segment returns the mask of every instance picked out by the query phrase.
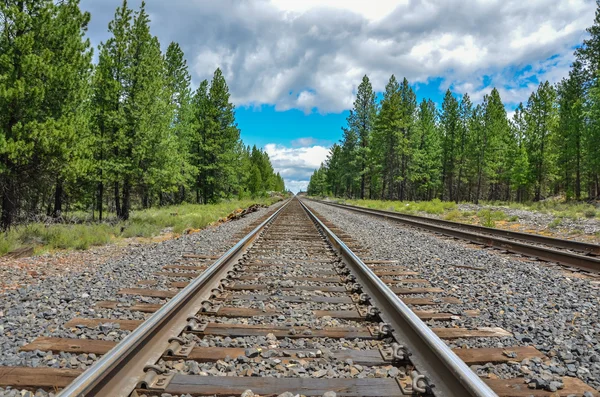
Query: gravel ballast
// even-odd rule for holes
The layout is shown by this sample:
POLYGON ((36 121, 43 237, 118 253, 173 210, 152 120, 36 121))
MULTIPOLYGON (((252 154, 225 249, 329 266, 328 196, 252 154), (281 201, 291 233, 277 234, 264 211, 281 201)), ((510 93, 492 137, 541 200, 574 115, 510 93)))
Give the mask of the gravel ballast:
MULTIPOLYGON (((95 318, 113 318, 142 320, 151 314, 115 309, 95 309, 96 302, 108 300, 117 300, 121 303, 128 305, 141 301, 147 303, 164 303, 164 300, 134 296, 119 296, 116 292, 123 288, 140 288, 138 280, 161 279, 152 274, 181 258, 183 254, 220 255, 233 245, 232 240, 236 239, 235 235, 270 210, 262 208, 240 219, 221 224, 175 239, 153 244, 131 244, 124 256, 112 259, 93 267, 81 265, 84 270, 71 272, 68 276, 49 277, 33 285, 27 285, 29 278, 23 278, 22 287, 3 294, 0 303, 0 366, 20 366, 86 369, 98 359, 95 355, 55 354, 48 352, 18 352, 19 348, 40 336, 97 339, 121 341, 130 332, 119 329, 118 325, 108 322, 94 329, 74 327, 68 330, 62 326, 74 317, 95 318)), ((0 389, 0 396, 21 395, 21 391, 0 389)), ((164 278, 157 286, 146 287, 156 289, 167 289, 168 285, 164 278)))
POLYGON ((460 314, 467 310, 480 309, 480 315, 473 317, 461 315, 460 320, 448 322, 427 322, 438 327, 500 327, 513 333, 513 338, 461 339, 452 341, 451 347, 503 347, 532 345, 550 357, 549 365, 531 359, 511 365, 473 366, 477 374, 503 377, 520 375, 525 377, 534 375, 575 376, 600 391, 600 279, 564 272, 560 268, 469 245, 465 242, 443 238, 396 223, 309 201, 308 205, 369 249, 371 253, 359 255, 364 259, 381 259, 398 260, 398 265, 420 273, 417 277, 429 280, 432 287, 441 287, 446 292, 438 296, 451 296, 461 300, 463 304, 442 304, 427 307, 460 314), (475 267, 479 270, 459 266, 475 267))

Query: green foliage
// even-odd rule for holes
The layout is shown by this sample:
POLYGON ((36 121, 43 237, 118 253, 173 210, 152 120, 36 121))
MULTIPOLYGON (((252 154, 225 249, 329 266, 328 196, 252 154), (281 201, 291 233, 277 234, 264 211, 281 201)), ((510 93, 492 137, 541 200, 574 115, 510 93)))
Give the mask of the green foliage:
POLYGON ((463 213, 460 210, 456 209, 449 212, 444 215, 443 219, 450 221, 457 221, 463 217, 463 213))
POLYGON ((401 84, 393 74, 387 84, 378 108, 372 105, 371 89, 366 75, 359 87, 354 109, 347 120, 342 141, 332 146, 328 160, 313 177, 319 179, 310 186, 318 187, 319 194, 331 194, 337 197, 395 200, 430 200, 434 198, 455 202, 468 201, 477 203, 481 200, 525 203, 531 201, 540 202, 558 194, 566 200, 600 200, 600 74, 600 1, 594 23, 588 30, 589 35, 575 52, 576 58, 568 77, 555 86, 546 81, 541 82, 526 104, 518 104, 511 121, 507 119, 507 110, 496 87, 484 96, 481 104, 473 105, 467 93, 460 98, 448 89, 439 110, 433 102, 424 99, 417 108, 415 94, 405 78, 401 84), (362 138, 360 126, 363 120, 373 130, 368 139, 362 138))
POLYGON ((561 225, 562 221, 562 219, 561 217, 557 217, 551 221, 548 225, 549 228, 554 229, 561 225))
POLYGON ((93 246, 105 245, 118 238, 143 237, 151 237, 159 235, 165 228, 173 228, 173 233, 182 233, 189 229, 201 229, 239 209, 247 208, 254 204, 271 205, 280 199, 275 197, 238 201, 225 201, 219 204, 207 205, 196 205, 188 204, 176 206, 170 206, 140 211, 134 211, 128 221, 119 222, 114 225, 104 223, 56 224, 33 223, 15 227, 8 231, 3 233, 0 239, 0 256, 15 249, 25 246, 34 246, 38 252, 47 250, 62 249, 70 249, 83 250, 93 246))
MULTIPOLYGON (((211 82, 203 81, 194 96, 191 91, 191 78, 183 51, 177 43, 170 43, 163 54, 157 37, 152 34, 145 2, 135 11, 123 0, 108 26, 109 38, 98 47, 98 64, 93 68, 91 44, 85 37, 90 15, 81 11, 78 0, 51 1, 9 0, 0 3, 3 31, 0 40, 0 229, 47 214, 64 221, 70 211, 84 211, 92 218, 105 219, 106 211, 114 212, 119 219, 127 220, 135 209, 194 201, 206 204, 236 197, 263 196, 272 191, 285 192, 283 177, 274 171, 268 156, 263 150, 246 148, 241 141, 227 84, 221 70, 217 69, 211 82)), ((139 227, 133 234, 144 235, 151 232, 139 227)))
POLYGON ((492 211, 488 210, 480 210, 477 214, 480 220, 480 224, 485 227, 487 227, 494 228, 496 220, 494 219, 492 211))

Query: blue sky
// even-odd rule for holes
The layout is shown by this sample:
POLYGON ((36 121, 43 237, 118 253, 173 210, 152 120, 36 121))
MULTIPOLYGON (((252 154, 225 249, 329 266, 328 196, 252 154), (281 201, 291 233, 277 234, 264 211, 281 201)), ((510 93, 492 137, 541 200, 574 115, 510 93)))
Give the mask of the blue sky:
MULTIPOLYGON (((226 77, 237 112, 237 120, 245 143, 262 147, 268 152, 275 168, 283 175, 288 187, 295 191, 306 187, 310 174, 326 157, 328 147, 339 139, 358 84, 365 73, 369 76, 376 91, 382 92, 391 73, 399 79, 408 78, 420 99, 431 98, 439 104, 448 87, 458 96, 468 93, 476 104, 494 87, 498 88, 509 111, 526 99, 541 81, 557 82, 567 75, 573 56, 573 49, 586 37, 585 29, 593 23, 595 0, 380 0, 376 2, 357 0, 147 0, 146 5, 152 21, 152 30, 164 48, 172 41, 177 41, 185 51, 195 87, 204 79, 209 79, 218 66, 226 77)), ((93 14, 88 34, 94 47, 108 38, 107 26, 121 0, 81 0, 81 6, 93 14)), ((138 9, 141 0, 129 0, 129 7, 138 9)))

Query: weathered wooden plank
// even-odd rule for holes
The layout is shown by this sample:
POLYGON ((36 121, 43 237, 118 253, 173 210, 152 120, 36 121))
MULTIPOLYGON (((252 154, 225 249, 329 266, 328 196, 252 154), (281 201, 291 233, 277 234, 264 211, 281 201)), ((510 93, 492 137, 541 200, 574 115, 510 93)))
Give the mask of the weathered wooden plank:
POLYGON ((422 306, 425 305, 436 305, 442 303, 459 304, 463 303, 459 299, 450 297, 439 298, 440 302, 436 302, 433 298, 412 298, 402 297, 402 301, 408 305, 422 306))
POLYGON ((177 272, 155 272, 154 275, 158 276, 162 276, 172 278, 194 278, 198 277, 201 273, 177 272))
MULTIPOLYGON (((339 274, 334 270, 322 270, 323 268, 322 266, 320 267, 309 268, 311 274, 317 276, 334 276, 339 274)), ((248 273, 264 273, 270 270, 262 266, 246 266, 243 268, 243 272, 248 273)), ((294 269, 294 267, 286 266, 286 269, 294 269)), ((302 267, 303 270, 307 270, 306 268, 302 267)))
POLYGON ((396 279, 385 277, 381 277, 381 279, 384 283, 389 284, 425 284, 429 285, 431 283, 427 280, 423 279, 412 278, 396 279))
POLYGON ((235 283, 231 286, 224 287, 228 290, 238 290, 236 291, 245 290, 251 291, 260 290, 275 289, 279 289, 283 291, 295 291, 299 290, 316 291, 316 290, 324 292, 346 292, 346 288, 343 286, 315 286, 297 285, 293 287, 285 288, 280 288, 275 286, 271 286, 264 284, 247 284, 235 283))
POLYGON ((114 301, 99 301, 101 302, 97 302, 95 306, 97 308, 112 309, 116 309, 118 306, 118 302, 114 301))
POLYGON ((308 396, 320 396, 329 391, 333 391, 342 396, 371 397, 376 396, 385 397, 402 395, 401 390, 395 379, 387 378, 341 379, 291 378, 257 377, 240 377, 175 375, 164 392, 175 395, 190 394, 194 396, 207 395, 225 396, 240 395, 246 390, 251 389, 255 394, 266 395, 276 395, 287 391, 308 396))
MULTIPOLYGON (((341 279, 339 276, 335 277, 306 277, 286 276, 285 274, 281 274, 280 280, 303 281, 321 282, 326 283, 341 283, 341 279)), ((256 280, 258 276, 254 275, 250 276, 240 276, 235 279, 244 281, 251 280, 256 280)), ((259 278, 263 279, 266 277, 261 277, 259 278)))
POLYGON ((515 347, 499 348, 471 348, 465 349, 457 348, 452 350, 457 354, 457 356, 470 365, 476 364, 497 363, 505 363, 511 361, 517 361, 519 362, 527 358, 528 359, 537 357, 543 359, 547 359, 547 357, 533 346, 527 346, 523 347, 513 346, 515 347), (512 358, 507 355, 508 352, 516 353, 516 357, 512 358))
POLYGON ((193 270, 202 271, 206 270, 209 266, 202 266, 182 265, 168 265, 163 267, 164 270, 193 270))
POLYGON ((432 293, 439 293, 444 292, 444 290, 440 288, 433 287, 421 288, 410 288, 394 287, 390 287, 391 290, 395 293, 399 295, 417 294, 432 293))
POLYGON ((317 337, 340 338, 351 338, 372 339, 374 338, 367 328, 337 327, 329 327, 322 329, 309 329, 305 327, 294 327, 261 325, 233 324, 209 323, 204 331, 198 332, 199 334, 235 337, 254 336, 266 335, 270 333, 279 338, 308 338, 317 337))
POLYGON ((513 334, 501 328, 489 328, 483 327, 481 328, 472 329, 458 328, 432 328, 431 330, 437 334, 439 338, 446 339, 472 338, 481 337, 511 337, 513 334))
POLYGON ((537 397, 566 397, 570 395, 582 396, 587 391, 598 397, 598 391, 587 385, 577 378, 567 377, 563 377, 564 388, 553 392, 543 390, 529 389, 523 378, 503 379, 484 379, 484 382, 500 397, 528 397, 532 396, 537 397))
MULTIPOLYGON (((264 310, 252 308, 224 307, 220 307, 216 314, 217 316, 230 317, 243 317, 266 316, 271 316, 283 314, 283 311, 279 310, 264 310)), ((365 317, 360 315, 357 310, 341 310, 337 311, 317 310, 312 313, 317 317, 323 317, 327 316, 336 318, 361 321, 365 319, 365 317)))
POLYGON ((162 304, 151 304, 143 303, 139 302, 133 305, 123 305, 119 306, 119 302, 115 301, 103 301, 96 304, 96 307, 101 308, 118 309, 122 310, 137 311, 142 312, 151 313, 155 312, 162 307, 162 304))
POLYGON ((349 304, 353 303, 352 298, 345 296, 334 297, 316 296, 294 296, 272 295, 248 294, 232 294, 227 296, 223 299, 227 302, 236 301, 260 301, 277 300, 294 303, 308 302, 333 303, 345 303, 349 304))
POLYGON ((179 291, 160 290, 140 288, 126 288, 128 289, 123 289, 117 292, 117 294, 122 295, 137 295, 151 297, 164 298, 162 299, 170 298, 174 297, 179 291))
POLYGON ((133 330, 143 323, 143 321, 137 320, 124 320, 110 319, 96 318, 92 319, 84 318, 74 318, 68 322, 63 326, 66 328, 73 328, 79 326, 83 326, 89 328, 95 328, 102 324, 112 323, 120 325, 120 329, 127 330, 133 330))
POLYGON ((419 272, 403 270, 386 271, 382 270, 376 270, 372 269, 376 275, 380 277, 385 276, 415 276, 420 274, 419 272))
POLYGON ((185 254, 181 256, 184 258, 199 259, 216 259, 220 258, 220 256, 214 255, 205 255, 189 254, 185 254))
MULTIPOLYGON (((245 348, 203 347, 194 347, 186 359, 201 362, 214 362, 225 359, 226 357, 235 358, 245 355, 245 348)), ((355 350, 350 349, 344 350, 331 351, 331 355, 337 360, 341 362, 350 359, 356 364, 374 366, 390 364, 382 356, 379 350, 355 350)), ((265 347, 258 349, 261 351, 275 351, 278 355, 273 357, 280 358, 284 364, 293 359, 300 359, 297 354, 302 352, 305 357, 301 359, 309 361, 313 359, 306 357, 309 352, 314 353, 319 358, 320 354, 318 349, 283 349, 279 348, 273 349, 265 347)), ((177 357, 173 357, 163 356, 163 359, 170 360, 177 360, 177 357)))
POLYGON ((78 339, 43 337, 38 337, 35 340, 19 349, 21 351, 33 351, 38 350, 46 352, 51 351, 56 353, 61 352, 76 354, 87 353, 93 353, 99 355, 105 354, 117 344, 117 342, 100 340, 78 339))
POLYGON ((154 286, 158 284, 158 281, 156 280, 139 280, 138 283, 139 285, 148 286, 154 286))
POLYGON ((82 370, 49 368, 45 367, 0 367, 0 386, 26 387, 34 389, 41 388, 45 389, 64 388, 83 372, 82 370))

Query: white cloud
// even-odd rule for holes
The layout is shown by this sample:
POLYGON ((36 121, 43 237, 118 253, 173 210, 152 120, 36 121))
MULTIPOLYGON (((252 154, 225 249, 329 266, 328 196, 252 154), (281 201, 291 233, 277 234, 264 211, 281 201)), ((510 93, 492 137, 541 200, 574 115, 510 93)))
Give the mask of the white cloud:
POLYGON ((325 160, 329 152, 327 147, 317 145, 308 147, 290 148, 281 145, 273 144, 266 144, 265 149, 276 172, 279 172, 285 181, 286 187, 294 192, 305 189, 312 174, 325 160))
MULTIPOLYGON (((317 109, 320 113, 339 112, 351 107, 355 90, 363 74, 369 75, 376 90, 382 92, 391 73, 415 83, 441 77, 445 87, 461 87, 478 97, 489 90, 487 77, 504 92, 510 101, 526 100, 529 88, 509 82, 505 72, 537 64, 558 55, 560 59, 568 60, 574 46, 581 42, 585 28, 592 24, 596 5, 593 0, 484 1, 480 0, 379 0, 375 1, 349 0, 224 0, 220 1, 204 0, 147 0, 147 6, 153 18, 153 31, 165 46, 171 40, 181 43, 189 59, 195 83, 210 77, 217 66, 222 68, 230 86, 233 100, 238 106, 274 105, 277 110, 299 109, 308 113, 317 109)), ((121 0, 83 0, 81 4, 95 15, 111 14, 121 0)), ((536 71, 540 79, 559 80, 566 72, 565 64, 550 63, 536 71)), ((91 29, 90 34, 106 38, 106 24, 100 31, 91 29)))
POLYGON ((347 10, 361 15, 371 20, 378 20, 390 14, 394 9, 398 7, 400 3, 406 2, 395 0, 379 0, 372 2, 361 0, 302 0, 298 1, 282 0, 272 0, 272 4, 281 9, 290 12, 301 14, 315 8, 329 8, 347 10))

